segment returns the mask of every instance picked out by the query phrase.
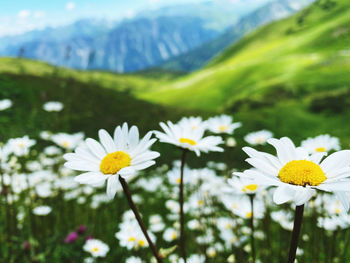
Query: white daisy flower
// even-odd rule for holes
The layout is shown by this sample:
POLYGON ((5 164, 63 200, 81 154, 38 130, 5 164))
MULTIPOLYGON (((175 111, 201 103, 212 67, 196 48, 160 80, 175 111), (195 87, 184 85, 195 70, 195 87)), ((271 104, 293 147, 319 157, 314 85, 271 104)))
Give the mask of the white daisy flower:
POLYGON ((319 217, 317 220, 317 226, 326 230, 331 231, 335 231, 339 229, 344 229, 349 227, 350 221, 350 217, 347 213, 338 216, 326 217, 325 218, 319 217))
POLYGON ((53 209, 49 206, 39 206, 35 208, 31 211, 36 215, 41 216, 45 216, 49 214, 52 210, 53 209))
POLYGON ((43 109, 46 111, 51 112, 58 112, 62 110, 64 106, 63 107, 63 103, 55 101, 49 101, 51 102, 47 102, 43 105, 43 109))
POLYGON ((51 136, 51 140, 58 145, 63 148, 67 150, 71 150, 76 148, 79 144, 81 144, 84 138, 84 133, 80 133, 82 132, 74 134, 61 133, 55 134, 51 136))
POLYGON ((236 193, 241 194, 255 194, 261 188, 255 182, 254 180, 248 177, 242 177, 234 177, 230 179, 228 179, 228 184, 234 189, 236 193))
POLYGON ((149 220, 150 224, 150 230, 153 232, 159 232, 164 230, 165 226, 165 225, 161 216, 159 215, 152 215, 149 220))
POLYGON ((0 111, 2 111, 7 109, 11 107, 12 105, 12 101, 9 99, 2 99, 4 100, 0 100, 0 111))
POLYGON ((263 130, 255 132, 254 132, 247 134, 244 138, 245 141, 251 145, 262 145, 266 144, 267 140, 273 137, 273 133, 267 130, 263 130))
POLYGON ((179 238, 180 234, 179 236, 179 231, 173 228, 167 228, 163 234, 163 239, 168 242, 171 242, 179 238))
POLYGON ((331 137, 330 135, 326 134, 324 135, 320 135, 314 138, 309 138, 303 141, 302 140, 301 146, 304 148, 311 154, 319 152, 328 152, 332 150, 338 151, 340 150, 340 146, 339 139, 335 137, 331 137))
POLYGON ((23 136, 25 137, 10 139, 6 145, 7 148, 8 146, 9 151, 13 153, 17 156, 24 156, 29 154, 30 147, 32 147, 36 142, 35 140, 31 139, 30 140, 28 136, 23 136))
POLYGON ((155 131, 155 135, 158 137, 161 142, 173 144, 179 147, 193 151, 199 156, 201 152, 205 152, 214 151, 221 152, 224 150, 216 145, 223 143, 222 137, 214 136, 210 136, 204 137, 204 128, 198 128, 194 130, 189 126, 181 126, 178 124, 174 124, 168 120, 167 125, 161 121, 160 125, 165 133, 157 131, 155 131))
POLYGON ((72 153, 65 154, 64 157, 67 161, 64 165, 71 169, 85 172, 74 179, 81 184, 89 184, 93 186, 101 186, 107 179, 107 195, 111 198, 113 198, 119 186, 118 176, 127 177, 136 173, 137 171, 145 169, 155 164, 154 159, 160 156, 160 153, 148 150, 157 139, 151 139, 152 132, 147 133, 143 139, 139 141, 139 132, 137 126, 132 126, 129 131, 128 126, 125 122, 122 127, 120 126, 116 127, 113 138, 104 130, 99 130, 99 135, 100 143, 93 139, 89 138, 72 153))
MULTIPOLYGON (((119 225, 120 231, 116 233, 115 232, 115 237, 119 240, 120 246, 125 247, 129 250, 135 249, 136 250, 140 248, 148 247, 150 245, 149 244, 143 233, 136 220, 132 220, 128 220, 124 221, 119 225)), ((155 243, 156 238, 154 234, 152 232, 148 231, 149 236, 153 243, 154 241, 155 243)))
POLYGON ((228 134, 233 134, 234 130, 242 126, 240 122, 233 123, 233 119, 232 116, 224 115, 220 115, 222 116, 218 116, 210 118, 207 121, 207 126, 210 131, 214 133, 221 134, 225 133, 228 134))
POLYGON ((94 258, 101 257, 105 257, 109 251, 109 246, 103 242, 97 239, 90 239, 86 241, 83 247, 84 251, 85 251, 91 254, 94 258))
MULTIPOLYGON (((280 139, 269 139, 268 143, 274 146, 277 151, 277 157, 267 153, 257 151, 249 147, 242 148, 250 156, 246 161, 257 169, 257 171, 247 170, 243 175, 254 179, 257 184, 269 186, 276 186, 277 188, 274 193, 273 199, 276 204, 281 204, 289 201, 293 201, 298 206, 305 204, 315 193, 316 189, 335 193, 347 211, 349 208, 349 201, 346 197, 344 192, 349 191, 350 187, 350 150, 345 150, 334 153, 327 157, 321 163, 321 159, 325 156, 325 153, 317 153, 309 155, 304 148, 297 148, 289 138, 285 137, 280 139)), ((237 175, 242 176, 239 172, 237 175)))
POLYGON ((181 126, 185 127, 189 127, 193 130, 195 130, 199 128, 205 130, 207 126, 207 123, 204 121, 203 121, 201 117, 196 117, 190 116, 192 117, 184 117, 177 123, 181 126))
POLYGON ((250 199, 246 196, 225 196, 221 199, 226 208, 233 213, 238 216, 245 219, 250 219, 254 212, 254 218, 259 219, 263 217, 265 209, 264 204, 260 199, 255 199, 254 202, 254 211, 252 211, 251 206, 250 199))

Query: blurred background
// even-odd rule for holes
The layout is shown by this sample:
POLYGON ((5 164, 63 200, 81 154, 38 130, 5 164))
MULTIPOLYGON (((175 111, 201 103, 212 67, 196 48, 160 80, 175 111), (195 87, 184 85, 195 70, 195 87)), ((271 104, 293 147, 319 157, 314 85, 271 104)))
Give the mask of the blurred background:
POLYGON ((347 0, 182 0, 142 0, 123 1, 113 0, 41 1, 12 1, 4 0, 0 12, 0 99, 11 99, 17 106, 9 111, 2 111, 0 116, 1 136, 3 141, 11 137, 37 134, 43 130, 71 132, 84 131, 92 137, 100 127, 111 129, 124 121, 139 125, 142 130, 157 129, 159 121, 168 119, 176 121, 182 116, 195 115, 209 116, 218 113, 230 114, 244 123, 241 133, 265 128, 272 130, 277 137, 285 135, 293 137, 297 141, 316 134, 328 133, 340 137, 347 147, 350 142, 349 130, 350 104, 349 74, 350 52, 350 6, 347 0), (65 106, 63 111, 53 117, 41 108, 46 101, 61 101, 65 106))

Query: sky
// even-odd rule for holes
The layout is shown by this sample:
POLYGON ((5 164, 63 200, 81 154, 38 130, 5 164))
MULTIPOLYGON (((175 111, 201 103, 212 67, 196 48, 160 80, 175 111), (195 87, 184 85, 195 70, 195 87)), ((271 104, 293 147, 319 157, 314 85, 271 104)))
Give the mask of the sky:
MULTIPOLYGON (((68 24, 79 19, 86 18, 90 18, 105 19, 114 21, 132 17, 139 11, 150 9, 156 9, 163 6, 185 3, 197 3, 209 0, 0 0, 1 4, 0 11, 0 36, 20 34, 27 31, 44 28, 48 26, 58 26, 68 24)), ((229 4, 236 4, 247 0, 223 0, 231 3, 229 4)), ((260 2, 268 0, 253 0, 253 2, 260 2)), ((213 1, 224 1, 222 0, 210 0, 213 1)))

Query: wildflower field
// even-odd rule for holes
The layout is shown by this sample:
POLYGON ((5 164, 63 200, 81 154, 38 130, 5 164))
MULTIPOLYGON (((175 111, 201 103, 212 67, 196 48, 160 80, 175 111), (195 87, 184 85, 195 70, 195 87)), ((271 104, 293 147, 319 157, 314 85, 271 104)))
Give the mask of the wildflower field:
MULTIPOLYGON (((200 117, 183 117, 177 122, 161 122, 157 129, 142 134, 137 127, 122 123, 109 133, 103 129, 97 130, 94 139, 88 138, 81 132, 72 134, 43 131, 35 138, 27 136, 8 139, 1 147, 1 258, 1 262, 200 262, 287 262, 293 262, 295 254, 298 262, 346 262, 350 257, 348 251, 350 218, 347 213, 349 202, 350 151, 341 149, 341 144, 338 138, 326 134, 304 140, 297 146, 288 138, 274 139, 273 131, 263 130, 249 133, 240 138, 234 134, 245 125, 226 115, 219 115, 205 120, 200 117), (212 161, 207 157, 213 155, 229 162, 212 161), (167 156, 168 151, 173 152, 174 159, 164 162, 167 156), (235 150, 245 152, 242 159, 235 156, 235 150), (169 148, 158 147, 169 143, 169 148), (301 226, 300 235, 296 229, 301 226)), ((61 102, 51 101, 42 105, 42 110, 50 114, 59 114, 65 107, 61 102)), ((11 111, 16 105, 8 98, 0 101, 2 112, 11 111)))

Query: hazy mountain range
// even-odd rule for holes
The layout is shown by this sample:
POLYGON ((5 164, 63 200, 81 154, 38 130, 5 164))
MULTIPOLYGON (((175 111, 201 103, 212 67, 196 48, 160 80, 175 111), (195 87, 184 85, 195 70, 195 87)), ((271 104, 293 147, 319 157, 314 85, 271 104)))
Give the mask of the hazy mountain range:
POLYGON ((200 68, 226 48, 242 38, 243 36, 257 28, 273 21, 287 17, 305 7, 315 0, 279 0, 267 4, 247 15, 243 17, 226 31, 218 37, 188 52, 167 61, 159 67, 166 69, 192 71, 200 68))
POLYGON ((49 28, 29 32, 22 35, 0 38, 0 56, 22 57, 36 59, 48 62, 52 64, 80 69, 96 69, 123 72, 131 72, 161 65, 168 69, 185 70, 192 70, 200 67, 230 44, 239 39, 246 33, 259 26, 268 22, 285 17, 300 9, 313 0, 279 0, 267 4, 261 7, 253 7, 249 0, 245 9, 240 9, 219 1, 210 1, 199 4, 184 5, 162 8, 158 10, 144 12, 131 19, 120 22, 116 22, 88 19, 78 21, 70 25, 56 28, 49 28))

